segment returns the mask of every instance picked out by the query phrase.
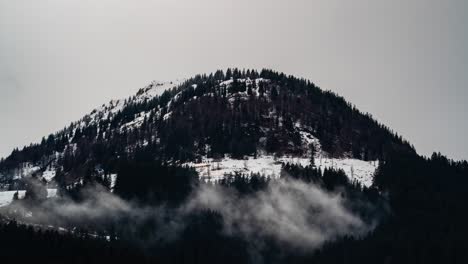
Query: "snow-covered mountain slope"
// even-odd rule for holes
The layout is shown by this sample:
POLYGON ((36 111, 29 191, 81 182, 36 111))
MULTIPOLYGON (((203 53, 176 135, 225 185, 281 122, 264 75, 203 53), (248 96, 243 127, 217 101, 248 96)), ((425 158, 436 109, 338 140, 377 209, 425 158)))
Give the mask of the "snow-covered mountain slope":
MULTIPOLYGON (((151 82, 148 86, 140 89, 135 96, 125 99, 111 100, 108 104, 104 104, 101 106, 95 109, 89 114, 84 117, 73 125, 72 124, 73 129, 80 128, 84 128, 89 125, 93 123, 97 123, 103 120, 107 120, 111 119, 113 115, 117 114, 129 104, 135 104, 142 103, 146 101, 150 100, 157 96, 160 96, 164 91, 174 89, 180 86, 186 79, 178 79, 173 81, 160 82, 156 81, 151 82)), ((123 125, 122 127, 131 127, 141 123, 143 121, 143 117, 148 113, 140 113, 135 119, 123 125)))
MULTIPOLYGON (((111 120, 113 116, 117 114, 130 104, 139 104, 152 99, 157 96, 159 96, 165 91, 178 88, 186 79, 176 79, 178 80, 165 82, 153 81, 147 86, 139 90, 136 95, 126 99, 111 100, 110 102, 95 109, 78 121, 73 123, 68 127, 57 133, 68 133, 72 136, 76 135, 77 129, 85 129, 91 125, 95 125, 104 120, 111 120)), ((26 177, 29 177, 41 169, 40 165, 45 162, 51 161, 51 163, 42 174, 43 179, 53 186, 53 181, 57 170, 61 167, 57 161, 63 158, 65 151, 76 152, 76 144, 70 141, 66 145, 63 151, 57 151, 52 155, 48 155, 43 158, 41 162, 32 162, 28 161, 19 163, 14 169, 7 172, 0 172, 0 189, 8 189, 12 186, 9 184, 1 183, 1 179, 8 179, 19 180, 26 177)), ((143 121, 145 116, 149 116, 149 112, 143 112, 133 118, 134 119, 122 125, 120 130, 127 129, 136 129, 143 121)), ((112 174, 112 188, 115 183, 116 174, 112 174)))
POLYGON ((73 184, 81 181, 84 175, 100 178, 112 188, 116 180, 117 164, 123 160, 132 159, 138 154, 148 155, 152 158, 171 163, 184 164, 195 167, 202 177, 216 180, 233 173, 261 173, 267 176, 278 177, 283 163, 307 164, 314 154, 316 167, 342 169, 350 180, 358 182, 365 186, 372 185, 372 177, 380 159, 392 151, 414 151, 409 144, 367 115, 360 112, 342 98, 321 90, 309 81, 267 70, 260 73, 253 71, 242 72, 237 70, 229 73, 218 72, 208 75, 199 75, 190 79, 162 83, 154 82, 138 91, 135 95, 123 100, 114 100, 97 108, 83 118, 60 131, 47 137, 42 142, 15 151, 0 164, 0 189, 17 189, 19 180, 34 174, 48 182, 50 188, 55 187, 56 177, 61 177, 61 184, 73 184))
MULTIPOLYGON (((195 168, 201 178, 206 181, 215 182, 229 176, 259 174, 273 178, 278 178, 281 174, 283 164, 295 164, 303 166, 311 165, 311 155, 310 151, 302 156, 275 156, 264 153, 256 157, 246 157, 243 159, 233 159, 228 156, 218 159, 208 158, 204 157, 200 162, 189 162, 184 165, 195 168)), ((319 140, 309 133, 302 131, 301 136, 310 144, 314 144, 316 151, 314 154, 314 165, 322 170, 327 169, 338 169, 343 170, 351 182, 356 182, 366 187, 370 187, 373 182, 373 177, 380 161, 366 161, 350 158, 332 158, 326 152, 322 151, 319 140)))

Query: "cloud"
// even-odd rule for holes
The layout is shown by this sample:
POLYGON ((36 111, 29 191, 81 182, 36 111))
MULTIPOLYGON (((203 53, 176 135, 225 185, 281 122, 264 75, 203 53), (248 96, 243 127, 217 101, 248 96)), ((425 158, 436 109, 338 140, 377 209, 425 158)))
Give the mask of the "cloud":
POLYGON ((361 235, 369 231, 372 227, 367 225, 357 216, 345 208, 343 200, 339 194, 326 192, 317 186, 298 181, 281 179, 277 181, 266 189, 252 196, 242 197, 222 187, 205 185, 198 190, 187 205, 186 210, 190 211, 199 208, 206 208, 220 212, 225 222, 225 228, 228 233, 240 233, 250 239, 258 239, 262 236, 271 236, 281 242, 303 249, 316 249, 324 243, 345 235, 361 235))
POLYGON ((22 212, 26 217, 22 220, 49 226, 64 227, 71 230, 76 226, 85 226, 91 230, 98 231, 109 223, 125 223, 124 229, 127 235, 137 234, 143 225, 150 223, 159 228, 153 232, 145 235, 145 242, 136 238, 135 242, 145 247, 155 241, 168 243, 177 239, 186 226, 188 216, 203 210, 217 211, 223 218, 223 232, 228 235, 240 236, 252 245, 261 245, 265 237, 272 238, 277 242, 301 250, 314 250, 319 248, 325 243, 343 236, 361 236, 373 229, 374 225, 367 224, 345 206, 346 202, 339 193, 330 193, 315 185, 293 180, 280 179, 272 182, 265 190, 249 195, 241 195, 232 189, 217 185, 203 184, 194 191, 185 204, 175 208, 163 206, 147 206, 122 199, 99 186, 89 187, 84 190, 85 201, 77 202, 67 198, 50 199, 38 207, 28 205, 28 203, 16 203, 8 209, 10 213, 22 212))

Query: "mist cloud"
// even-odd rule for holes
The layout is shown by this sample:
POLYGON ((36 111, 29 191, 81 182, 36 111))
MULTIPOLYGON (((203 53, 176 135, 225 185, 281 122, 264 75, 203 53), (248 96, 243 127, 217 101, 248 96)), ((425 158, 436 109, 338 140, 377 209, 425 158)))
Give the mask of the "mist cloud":
MULTIPOLYGON (((31 222, 58 227, 64 227, 70 230, 75 226, 89 226, 91 230, 98 230, 102 223, 125 221, 127 233, 138 232, 139 226, 150 223, 158 227, 157 232, 147 235, 147 239, 154 241, 169 242, 177 239, 187 224, 186 220, 189 215, 205 210, 217 211, 223 218, 223 232, 228 235, 241 236, 247 241, 253 244, 261 244, 263 238, 268 237, 277 241, 302 250, 315 250, 327 242, 343 236, 360 236, 371 230, 374 225, 367 224, 357 215, 348 209, 340 193, 330 193, 315 185, 293 180, 280 179, 273 182, 264 190, 248 195, 241 195, 232 189, 217 185, 203 184, 192 193, 185 203, 176 208, 171 208, 163 205, 159 206, 145 206, 138 203, 122 199, 99 186, 89 187, 83 191, 85 200, 77 202, 65 197, 50 199, 38 207, 17 203, 8 208, 10 215, 24 214, 20 219, 27 222, 31 222)), ((145 245, 144 241, 136 242, 145 245)))
POLYGON ((367 225, 358 217, 345 208, 342 198, 339 194, 329 193, 314 185, 294 180, 280 180, 270 185, 267 189, 252 196, 242 197, 219 186, 203 186, 189 202, 187 206, 188 210, 195 210, 199 208, 208 208, 221 213, 225 221, 226 231, 232 233, 241 233, 249 238, 254 239, 261 235, 271 236, 282 242, 304 249, 313 249, 319 247, 325 242, 344 235, 360 235, 370 230, 371 227, 367 225))

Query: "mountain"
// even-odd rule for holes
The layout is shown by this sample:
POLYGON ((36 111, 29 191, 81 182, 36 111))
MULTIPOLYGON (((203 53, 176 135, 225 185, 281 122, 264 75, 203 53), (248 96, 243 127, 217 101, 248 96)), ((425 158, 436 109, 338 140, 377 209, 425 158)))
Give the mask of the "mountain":
POLYGON ((114 182, 119 160, 132 158, 136 153, 149 152, 154 158, 195 167, 202 176, 210 180, 221 179, 226 173, 243 172, 263 172, 272 176, 279 175, 280 166, 278 161, 307 164, 313 155, 321 168, 336 167, 344 169, 349 177, 367 186, 372 184, 372 175, 378 163, 392 152, 416 153, 410 144, 373 119, 370 115, 361 113, 352 105, 333 93, 322 90, 309 81, 269 70, 262 71, 230 69, 226 72, 218 71, 209 75, 199 75, 191 79, 165 83, 154 82, 139 90, 137 94, 124 100, 115 100, 94 110, 83 118, 60 131, 43 138, 42 142, 14 150, 8 157, 0 162, 0 179, 4 190, 21 188, 21 178, 32 174, 45 166, 41 176, 52 185, 60 177, 69 185, 93 171, 101 175, 110 175, 114 182), (210 167, 216 166, 219 170, 211 172, 210 167))
POLYGON ((261 71, 230 69, 165 83, 153 82, 127 99, 111 101, 60 131, 43 138, 42 142, 14 150, 0 165, 0 237, 1 259, 25 260, 29 257, 60 263, 120 262, 169 263, 468 263, 468 205, 468 161, 451 161, 438 152, 429 157, 420 157, 411 144, 334 93, 322 90, 310 81, 266 69, 261 71))

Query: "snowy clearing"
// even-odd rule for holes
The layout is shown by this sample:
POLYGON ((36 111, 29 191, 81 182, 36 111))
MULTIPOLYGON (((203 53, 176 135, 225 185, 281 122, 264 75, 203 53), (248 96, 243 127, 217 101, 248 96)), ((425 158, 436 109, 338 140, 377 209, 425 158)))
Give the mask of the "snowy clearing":
MULTIPOLYGON (((280 176, 282 164, 288 163, 306 166, 310 164, 309 158, 291 157, 286 157, 262 156, 257 158, 250 157, 243 160, 233 159, 226 157, 220 160, 216 160, 209 158, 204 159, 199 163, 190 162, 185 164, 196 169, 199 174, 200 178, 212 182, 222 179, 229 175, 233 175, 237 173, 250 175, 252 173, 259 173, 265 176, 276 178, 280 176)), ((356 181, 364 186, 368 187, 372 185, 373 176, 378 165, 378 161, 365 161, 347 158, 343 159, 339 159, 320 157, 316 157, 315 161, 315 165, 319 168, 323 169, 328 168, 342 169, 351 181, 356 181)))

